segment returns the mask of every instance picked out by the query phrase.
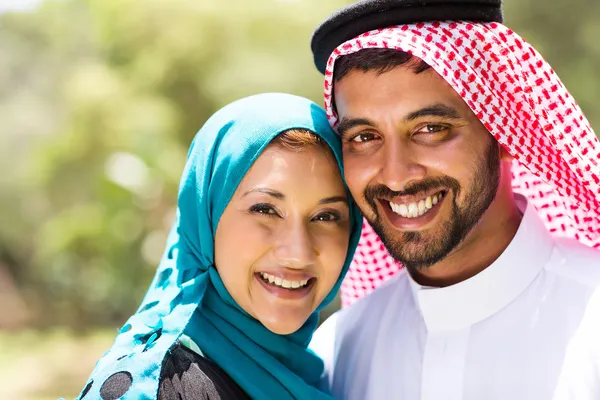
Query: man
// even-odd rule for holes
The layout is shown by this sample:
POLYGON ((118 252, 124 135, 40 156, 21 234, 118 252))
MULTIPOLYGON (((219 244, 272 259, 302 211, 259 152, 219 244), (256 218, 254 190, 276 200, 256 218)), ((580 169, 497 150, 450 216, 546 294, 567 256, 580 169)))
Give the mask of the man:
POLYGON ((373 293, 325 321, 310 345, 325 361, 327 372, 324 382, 338 399, 499 399, 600 399, 600 253, 592 247, 600 247, 600 144, 581 111, 548 64, 530 45, 501 24, 500 0, 461 2, 433 0, 366 0, 342 9, 323 23, 314 34, 312 44, 316 65, 325 75, 325 104, 331 122, 343 139, 345 178, 368 223, 345 290, 346 299, 363 295, 384 280, 392 263, 373 260, 382 249, 373 231, 379 236, 391 258, 406 267, 373 293))

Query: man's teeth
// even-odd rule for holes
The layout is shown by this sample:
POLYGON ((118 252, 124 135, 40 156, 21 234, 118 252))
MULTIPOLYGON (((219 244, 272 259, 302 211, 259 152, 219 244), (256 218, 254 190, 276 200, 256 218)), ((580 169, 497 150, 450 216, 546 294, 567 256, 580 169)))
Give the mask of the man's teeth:
POLYGON ((426 213, 443 198, 443 193, 439 193, 428 197, 417 202, 406 204, 396 204, 390 201, 390 206, 393 211, 403 217, 408 218, 415 218, 423 215, 426 213))
POLYGON ((306 286, 309 280, 295 281, 291 281, 280 278, 264 272, 259 273, 263 280, 273 285, 281 287, 288 289, 297 289, 306 286))

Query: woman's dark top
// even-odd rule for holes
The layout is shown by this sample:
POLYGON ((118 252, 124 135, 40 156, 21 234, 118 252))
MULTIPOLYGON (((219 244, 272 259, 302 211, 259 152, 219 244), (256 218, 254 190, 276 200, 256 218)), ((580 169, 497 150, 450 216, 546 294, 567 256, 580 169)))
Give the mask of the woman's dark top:
POLYGON ((229 400, 238 399, 242 400, 250 398, 222 369, 212 362, 178 343, 172 349, 163 362, 160 378, 158 400, 229 400))
MULTIPOLYGON (((163 362, 159 382, 158 400, 250 400, 249 396, 219 367, 211 361, 177 343, 167 355, 163 362)), ((100 394, 103 399, 116 399, 122 396, 132 384, 131 375, 125 372, 121 372, 110 377, 101 387, 100 394)))

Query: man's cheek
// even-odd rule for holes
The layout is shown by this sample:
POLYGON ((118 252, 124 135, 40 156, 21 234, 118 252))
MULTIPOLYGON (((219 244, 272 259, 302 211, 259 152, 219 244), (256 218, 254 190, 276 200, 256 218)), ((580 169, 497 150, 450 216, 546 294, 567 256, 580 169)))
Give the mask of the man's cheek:
POLYGON ((355 167, 351 165, 346 165, 344 170, 345 172, 345 179, 352 195, 360 203, 363 199, 363 194, 369 183, 369 178, 363 169, 355 167))

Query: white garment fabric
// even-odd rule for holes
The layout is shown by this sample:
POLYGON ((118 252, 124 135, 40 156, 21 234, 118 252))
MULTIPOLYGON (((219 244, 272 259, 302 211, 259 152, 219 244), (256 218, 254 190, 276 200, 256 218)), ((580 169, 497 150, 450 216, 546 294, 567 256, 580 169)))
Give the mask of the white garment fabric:
POLYGON ((382 399, 423 400, 600 400, 600 253, 573 240, 552 238, 534 210, 522 196, 516 196, 524 215, 516 235, 501 256, 488 268, 466 281, 444 288, 425 288, 414 282, 404 270, 370 295, 333 315, 317 331, 309 347, 325 360, 326 370, 322 383, 339 399, 355 400, 382 399))

